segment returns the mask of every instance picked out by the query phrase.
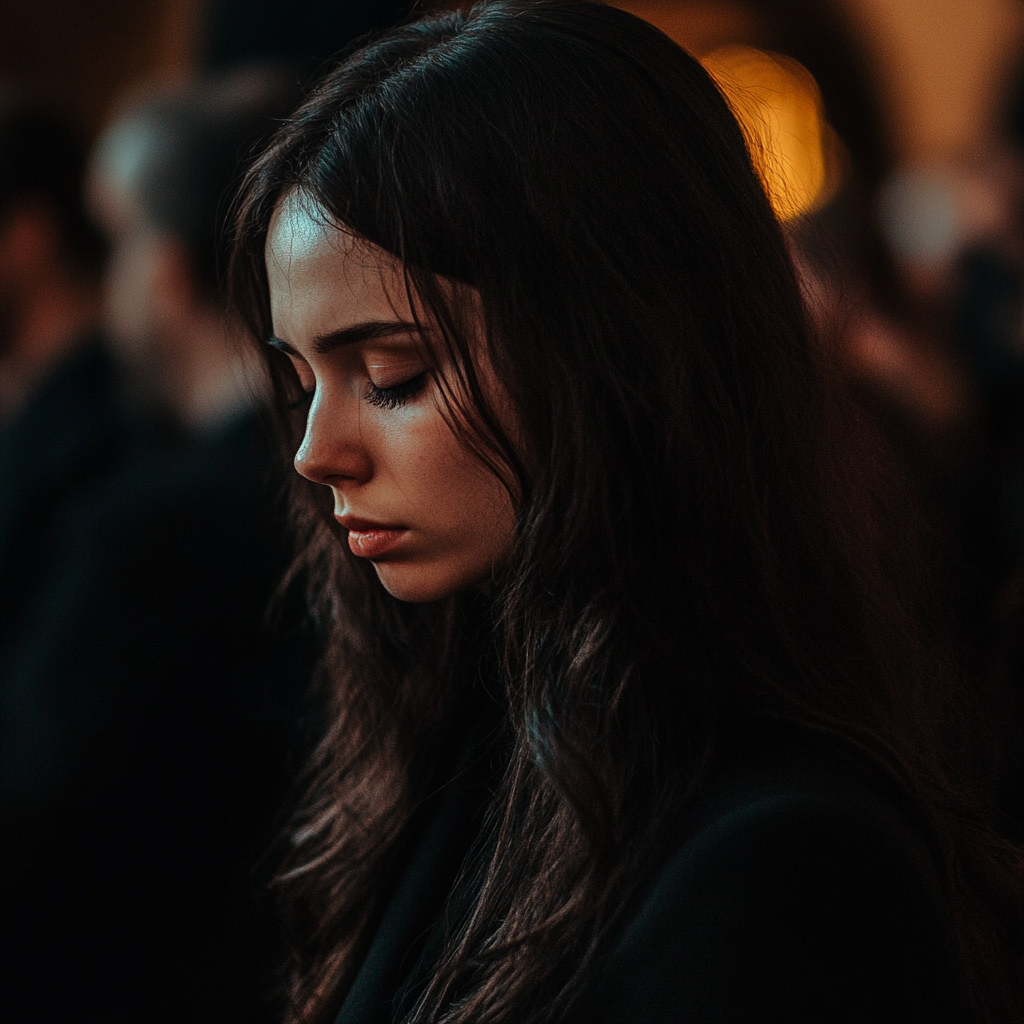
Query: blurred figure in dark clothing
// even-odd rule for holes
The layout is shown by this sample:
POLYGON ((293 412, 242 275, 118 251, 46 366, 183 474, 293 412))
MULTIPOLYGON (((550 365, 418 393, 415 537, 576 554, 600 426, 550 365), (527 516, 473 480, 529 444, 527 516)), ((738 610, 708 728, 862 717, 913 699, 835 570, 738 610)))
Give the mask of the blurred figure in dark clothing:
POLYGON ((922 322, 944 341, 970 400, 970 416, 950 431, 943 448, 934 447, 932 482, 949 539, 944 552, 951 592, 950 605, 970 676, 982 690, 994 713, 993 735, 986 740, 997 753, 996 775, 1006 827, 1018 841, 1024 837, 1024 134, 1021 127, 1022 65, 1018 65, 1010 86, 1011 100, 1002 127, 969 152, 947 161, 899 167, 881 190, 880 218, 922 322))
POLYGON ((112 365, 98 337, 102 241, 85 216, 81 194, 85 149, 68 123, 12 92, 0 93, 0 651, 16 641, 53 536, 52 517, 59 507, 74 507, 84 491, 108 469, 120 448, 112 365))
POLYGON ((13 89, 0 88, 0 329, 0 424, 8 425, 46 375, 66 356, 94 336, 99 310, 99 280, 103 250, 102 240, 84 211, 81 192, 85 150, 74 128, 56 113, 37 106, 13 89))
POLYGON ((284 111, 288 87, 273 72, 252 70, 174 90, 157 90, 138 99, 119 115, 100 138, 92 159, 88 185, 90 204, 112 243, 105 281, 106 326, 128 373, 135 407, 162 410, 179 427, 196 437, 207 437, 251 406, 254 392, 244 362, 248 349, 234 337, 218 293, 219 233, 230 199, 230 188, 241 159, 284 111))
POLYGON ((1024 536, 1024 166, 1018 98, 1005 136, 949 163, 865 167, 860 147, 846 148, 845 180, 824 207, 788 226, 792 247, 823 336, 834 340, 864 404, 877 421, 898 464, 909 479, 933 582, 930 616, 944 622, 966 686, 978 690, 991 714, 989 727, 975 736, 977 755, 995 782, 1005 830, 1018 840, 1024 836, 1024 536))
MULTIPOLYGON (((1018 839, 1024 837, 1024 459, 1024 167, 1021 126, 1024 103, 1019 74, 1005 138, 961 158, 960 164, 897 167, 895 147, 884 122, 877 84, 844 5, 827 0, 743 0, 738 7, 749 14, 742 43, 800 60, 820 86, 824 185, 799 215, 781 215, 820 338, 835 348, 839 364, 885 443, 893 475, 904 478, 906 513, 914 517, 930 603, 921 613, 941 625, 965 688, 978 692, 991 715, 971 740, 1004 812, 1004 829, 1018 839)), ((765 83, 741 80, 740 111, 765 83)), ((625 7, 665 10, 675 7, 623 0, 625 7)), ((704 55, 713 73, 721 52, 704 55)), ((773 100, 783 106, 787 90, 779 89, 773 100)), ((805 124, 774 117, 775 124, 805 124)))
POLYGON ((1012 76, 1001 136, 962 180, 959 198, 963 240, 954 262, 953 315, 959 351, 980 398, 984 442, 977 487, 970 507, 975 537, 974 584, 980 596, 978 639, 979 659, 999 715, 1001 729, 1000 802, 1012 821, 1015 837, 1024 840, 1024 60, 1019 60, 1012 76))
POLYGON ((275 510, 274 460, 257 417, 258 392, 236 347, 216 290, 217 232, 238 163, 287 102, 272 77, 238 76, 150 93, 126 109, 101 138, 90 169, 89 195, 112 244, 106 283, 107 326, 124 368, 130 437, 115 465, 82 505, 54 519, 57 544, 36 598, 25 611, 23 637, 3 661, 3 979, 0 1010, 15 1020, 256 1022, 279 1017, 271 999, 278 945, 258 863, 284 792, 294 699, 305 681, 299 642, 286 625, 271 630, 266 616, 285 564, 283 534, 275 510))

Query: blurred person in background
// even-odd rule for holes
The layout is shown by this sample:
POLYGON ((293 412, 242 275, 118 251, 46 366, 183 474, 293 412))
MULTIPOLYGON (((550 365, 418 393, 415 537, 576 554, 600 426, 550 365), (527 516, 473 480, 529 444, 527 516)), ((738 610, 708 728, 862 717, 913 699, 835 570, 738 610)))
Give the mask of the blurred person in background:
POLYGON ((57 509, 74 507, 88 489, 108 471, 124 439, 119 422, 113 364, 99 337, 102 238, 86 216, 81 196, 85 149, 72 127, 57 115, 36 105, 13 89, 0 92, 0 651, 11 647, 23 628, 23 615, 49 555, 57 509))
POLYGON ((976 472, 968 481, 974 499, 969 505, 973 561, 968 565, 970 592, 978 596, 973 641, 976 663, 986 679, 999 722, 1002 756, 1000 767, 1001 804, 1010 816, 1017 838, 1024 838, 1024 62, 1021 58, 1010 76, 1000 133, 960 179, 954 202, 958 227, 952 262, 953 281, 942 300, 942 309, 951 311, 958 351, 979 397, 982 444, 976 472))
POLYGON ((129 444, 89 501, 54 522, 56 543, 37 596, 26 610, 23 636, 3 659, 3 971, 0 1010, 15 1020, 254 1022, 278 1017, 270 996, 276 952, 275 930, 256 865, 285 783, 295 694, 305 682, 302 655, 294 650, 287 624, 272 630, 266 614, 285 567, 270 457, 257 414, 258 401, 216 291, 218 229, 238 162, 281 110, 288 92, 272 74, 243 74, 147 92, 120 113, 98 142, 89 170, 89 196, 111 244, 105 291, 106 323, 122 368, 129 444))
POLYGON ((985 696, 991 724, 972 737, 978 756, 998 776, 1004 828, 1019 838, 1024 832, 1022 654, 1024 587, 1021 532, 1024 527, 1022 273, 1024 265, 1024 162, 1021 158, 1019 68, 1003 136, 955 165, 899 167, 874 92, 872 76, 839 4, 788 0, 777 5, 748 0, 743 7, 757 15, 749 39, 789 56, 743 46, 724 47, 703 58, 723 87, 745 129, 787 235, 822 340, 835 347, 842 368, 912 486, 908 497, 934 580, 927 615, 943 624, 953 641, 965 683, 985 696))
MULTIPOLYGON (((1008 77, 1009 93, 1000 105, 1004 116, 983 144, 944 160, 896 167, 879 189, 876 216, 893 255, 892 265, 919 333, 930 333, 945 352, 961 397, 960 415, 917 432, 919 458, 912 463, 941 534, 937 554, 947 579, 947 606, 969 676, 981 687, 994 713, 993 734, 981 739, 997 751, 1000 803, 1008 817, 1004 825, 1019 839, 1024 835, 1024 504, 1024 129, 1022 125, 1022 63, 1008 77)), ((920 373, 917 391, 924 391, 930 378, 920 373)))
POLYGON ((95 343, 100 311, 99 277, 103 252, 102 240, 85 213, 81 194, 84 148, 74 129, 59 116, 30 102, 12 87, 0 89, 0 300, 0 424, 7 428, 44 379, 63 359, 95 343))
POLYGON ((622 0, 624 6, 678 32, 681 42, 715 11, 724 30, 700 57, 727 96, 744 129, 754 157, 785 230, 822 337, 836 347, 842 369, 915 486, 921 508, 920 529, 930 547, 930 562, 941 567, 947 581, 936 597, 936 614, 962 619, 964 606, 970 604, 957 569, 969 544, 963 528, 964 472, 975 466, 980 433, 978 400, 949 331, 949 317, 939 316, 915 295, 878 216, 878 193, 896 166, 896 146, 887 125, 877 81, 847 4, 834 0, 745 0, 735 4, 662 3, 622 0))
POLYGON ((273 123, 271 114, 280 112, 288 87, 272 72, 240 71, 226 78, 203 80, 187 88, 155 91, 129 105, 102 134, 91 161, 88 186, 91 208, 110 240, 111 252, 105 276, 105 325, 128 375, 129 398, 135 408, 163 416, 165 428, 181 430, 183 439, 208 442, 242 422, 251 425, 254 391, 246 366, 248 354, 233 332, 218 292, 218 234, 229 199, 229 186, 241 153, 273 123))

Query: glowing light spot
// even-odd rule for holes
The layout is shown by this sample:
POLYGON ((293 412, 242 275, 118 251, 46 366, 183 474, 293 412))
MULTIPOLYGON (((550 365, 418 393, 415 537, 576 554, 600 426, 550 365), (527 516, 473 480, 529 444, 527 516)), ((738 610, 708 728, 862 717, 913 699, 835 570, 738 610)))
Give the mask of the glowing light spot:
POLYGON ((753 161, 777 216, 785 222, 809 213, 823 205, 835 190, 833 133, 826 120, 818 87, 810 73, 795 60, 744 46, 728 46, 714 50, 702 58, 702 63, 721 89, 741 126, 753 161))

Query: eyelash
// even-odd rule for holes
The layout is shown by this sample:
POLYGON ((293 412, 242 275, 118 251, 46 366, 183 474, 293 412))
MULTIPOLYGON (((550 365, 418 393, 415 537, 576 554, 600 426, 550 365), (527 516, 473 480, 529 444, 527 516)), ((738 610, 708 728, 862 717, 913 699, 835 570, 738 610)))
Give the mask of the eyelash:
MULTIPOLYGON (((370 404, 383 409, 395 409, 404 405, 418 394, 426 383, 427 372, 423 372, 402 383, 386 387, 378 387, 369 381, 364 397, 370 404)), ((288 403, 289 411, 299 411, 309 404, 315 394, 315 388, 302 392, 298 398, 288 403)))
POLYGON ((395 409, 404 405, 418 394, 423 388, 426 382, 427 372, 422 372, 404 382, 392 386, 380 388, 369 381, 364 397, 371 404, 382 409, 395 409))

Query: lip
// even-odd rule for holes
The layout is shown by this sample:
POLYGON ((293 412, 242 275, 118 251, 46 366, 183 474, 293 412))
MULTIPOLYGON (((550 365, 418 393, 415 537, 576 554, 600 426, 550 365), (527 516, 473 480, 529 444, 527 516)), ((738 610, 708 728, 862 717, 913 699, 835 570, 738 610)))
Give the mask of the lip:
POLYGON ((348 530, 348 542, 350 549, 354 555, 372 560, 380 559, 396 548, 401 542, 407 532, 406 527, 377 523, 351 516, 345 515, 335 517, 341 525, 348 530))

